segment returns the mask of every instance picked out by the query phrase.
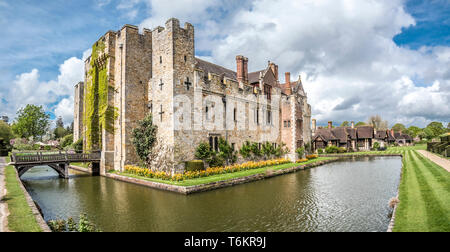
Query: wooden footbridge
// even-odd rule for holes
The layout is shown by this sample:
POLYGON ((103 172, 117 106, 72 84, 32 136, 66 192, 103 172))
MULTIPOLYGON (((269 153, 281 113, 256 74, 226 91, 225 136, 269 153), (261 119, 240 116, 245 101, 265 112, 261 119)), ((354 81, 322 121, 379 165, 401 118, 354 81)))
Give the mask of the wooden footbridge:
POLYGON ((92 162, 92 170, 93 174, 98 174, 100 166, 101 152, 96 152, 85 153, 51 152, 41 152, 11 153, 11 161, 10 165, 14 165, 18 173, 19 177, 35 166, 48 166, 55 170, 61 178, 69 178, 69 174, 68 171, 70 163, 83 163, 92 162))

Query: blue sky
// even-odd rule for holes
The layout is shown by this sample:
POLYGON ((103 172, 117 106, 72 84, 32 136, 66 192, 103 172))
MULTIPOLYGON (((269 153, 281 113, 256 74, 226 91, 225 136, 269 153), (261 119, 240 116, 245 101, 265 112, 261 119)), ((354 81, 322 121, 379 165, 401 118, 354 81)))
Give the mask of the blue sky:
MULTIPOLYGON (((194 0, 186 1, 136 0, 127 1, 115 0, 71 1, 54 0, 34 1, 17 0, 13 1, 0 0, 0 24, 3 28, 0 46, 0 113, 14 117, 15 111, 27 101, 42 105, 53 115, 63 116, 65 123, 71 123, 70 109, 73 90, 70 82, 80 79, 83 55, 99 37, 109 30, 118 30, 123 24, 135 24, 141 27, 153 28, 173 16, 194 24, 196 31, 196 55, 234 69, 234 55, 243 54, 250 57, 250 70, 255 71, 265 67, 267 60, 275 60, 283 71, 291 71, 293 76, 305 76, 305 90, 311 94, 310 102, 319 122, 352 120, 361 121, 376 113, 388 119, 391 124, 398 122, 423 126, 433 120, 448 122, 450 117, 448 110, 450 74, 442 70, 423 70, 425 62, 431 67, 448 62, 450 42, 450 0, 420 1, 353 1, 347 2, 320 0, 318 4, 307 0, 291 4, 284 0, 270 2, 265 0, 243 1, 194 0), (333 86, 337 89, 345 89, 348 83, 357 83, 361 91, 372 88, 371 82, 397 83, 409 89, 400 97, 393 98, 388 104, 368 104, 363 97, 343 92, 329 95, 322 91, 333 86), (430 100, 418 99, 429 108, 439 107, 441 101, 446 107, 443 112, 435 113, 408 105, 418 93, 430 92, 430 100), (340 41, 352 36, 361 41, 344 43, 340 48, 349 47, 345 54, 329 45, 330 38, 340 41), (294 26, 279 24, 287 17, 300 23, 294 26), (397 57, 387 63, 378 57, 385 54, 397 57), (392 66, 380 70, 379 66, 393 61, 392 66), (359 34, 363 34, 377 42, 362 40, 359 34), (44 87, 42 92, 31 92, 26 89, 33 89, 44 87), (387 71, 383 77, 377 76, 377 71, 387 71), (405 55, 411 56, 411 62, 405 61, 405 55), (286 34, 290 37, 285 40, 278 39, 286 34), (340 14, 333 9, 343 9, 340 14), (324 60, 317 55, 326 55, 324 60), (308 27, 301 23, 312 23, 308 27), (396 111, 387 113, 388 108, 396 111), (413 86, 407 86, 410 80, 413 86), (362 15, 366 10, 369 15, 362 15), (313 32, 309 27, 316 27, 313 32), (373 68, 372 73, 366 69, 373 68)), ((371 97, 374 103, 384 99, 371 97)))

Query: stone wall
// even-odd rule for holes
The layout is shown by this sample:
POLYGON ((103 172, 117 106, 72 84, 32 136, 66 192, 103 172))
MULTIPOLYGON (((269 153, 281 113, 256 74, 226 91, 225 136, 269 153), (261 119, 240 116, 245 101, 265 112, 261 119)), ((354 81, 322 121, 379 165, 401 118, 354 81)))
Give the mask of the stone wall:
POLYGON ((75 142, 82 138, 83 132, 83 119, 84 97, 84 84, 83 82, 79 82, 79 83, 75 85, 74 92, 74 116, 73 141, 75 142))

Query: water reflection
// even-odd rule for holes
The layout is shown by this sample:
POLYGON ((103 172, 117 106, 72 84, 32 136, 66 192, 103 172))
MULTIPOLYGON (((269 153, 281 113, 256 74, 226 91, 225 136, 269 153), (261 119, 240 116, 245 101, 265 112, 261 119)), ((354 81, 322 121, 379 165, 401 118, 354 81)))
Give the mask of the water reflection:
POLYGON ((41 206, 46 219, 76 217, 85 212, 103 231, 386 231, 389 221, 388 215, 390 211, 388 204, 389 199, 396 195, 400 175, 401 161, 400 157, 386 157, 380 158, 372 157, 355 159, 331 164, 300 172, 228 188, 186 196, 116 181, 102 177, 92 177, 73 173, 69 180, 59 179, 55 171, 47 167, 33 168, 23 176, 26 186, 34 200, 41 206))

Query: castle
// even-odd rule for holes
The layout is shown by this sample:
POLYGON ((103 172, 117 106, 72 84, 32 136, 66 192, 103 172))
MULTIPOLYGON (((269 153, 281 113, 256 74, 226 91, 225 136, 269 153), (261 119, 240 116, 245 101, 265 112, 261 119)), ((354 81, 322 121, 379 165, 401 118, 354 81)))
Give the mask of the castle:
POLYGON ((296 158, 295 150, 311 141, 311 108, 307 101, 307 96, 303 88, 301 78, 292 81, 289 73, 285 73, 285 83, 280 83, 277 64, 269 62, 266 68, 255 72, 248 73, 248 57, 236 56, 236 72, 195 57, 194 40, 194 27, 188 23, 181 27, 177 19, 172 18, 167 21, 164 27, 158 27, 153 30, 144 29, 140 34, 137 26, 125 25, 117 32, 109 31, 94 44, 92 54, 85 62, 85 81, 77 84, 75 90, 74 140, 83 139, 84 149, 102 149, 101 174, 111 170, 122 170, 125 165, 139 163, 132 141, 132 131, 149 112, 153 114, 153 122, 158 128, 158 144, 169 146, 170 158, 174 161, 173 172, 184 172, 184 161, 193 160, 196 147, 202 142, 208 142, 213 149, 218 150, 218 138, 225 138, 236 151, 247 141, 262 143, 269 142, 276 146, 285 144, 289 151, 287 155, 291 160, 296 158))

